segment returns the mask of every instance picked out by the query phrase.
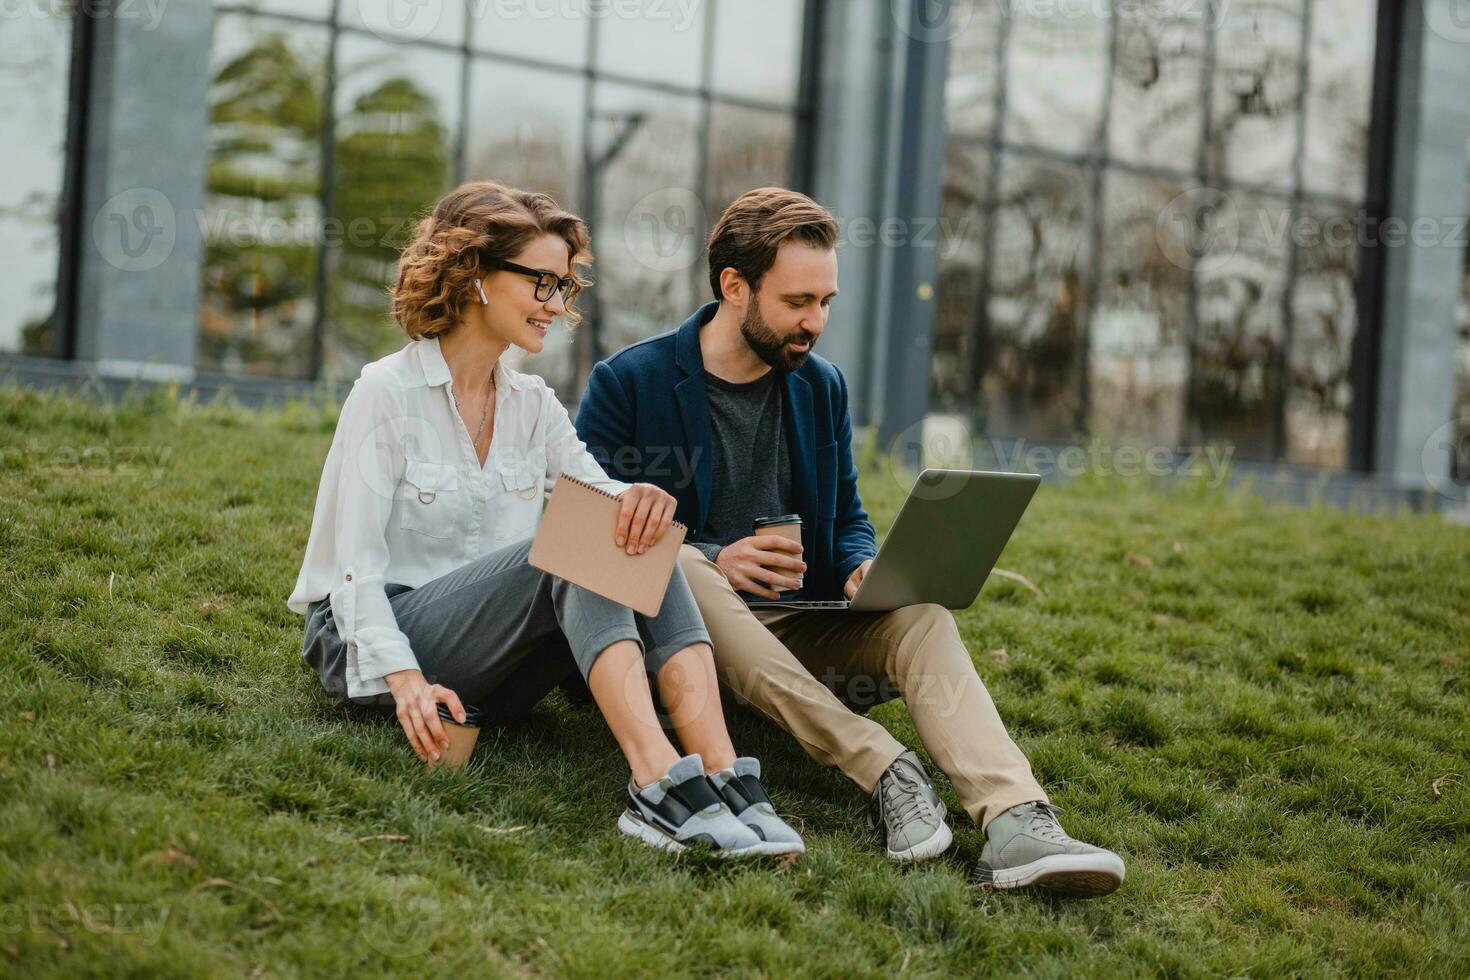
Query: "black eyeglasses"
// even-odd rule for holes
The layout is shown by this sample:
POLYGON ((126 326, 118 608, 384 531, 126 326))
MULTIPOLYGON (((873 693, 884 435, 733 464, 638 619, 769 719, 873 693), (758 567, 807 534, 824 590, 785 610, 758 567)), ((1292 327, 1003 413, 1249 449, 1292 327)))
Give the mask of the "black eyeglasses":
POLYGON ((557 291, 561 292, 564 304, 569 304, 580 288, 576 280, 569 277, 561 277, 551 272, 534 269, 504 260, 490 260, 487 264, 495 268, 525 276, 536 280, 535 298, 540 302, 548 302, 557 291))

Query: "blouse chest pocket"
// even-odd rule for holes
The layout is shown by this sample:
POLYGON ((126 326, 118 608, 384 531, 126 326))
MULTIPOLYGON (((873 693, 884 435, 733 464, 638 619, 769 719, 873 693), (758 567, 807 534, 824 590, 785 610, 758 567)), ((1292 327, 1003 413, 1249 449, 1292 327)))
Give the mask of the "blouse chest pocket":
POLYGON ((461 494, 458 471, 451 465, 409 459, 405 471, 405 495, 401 502, 400 526, 404 529, 436 538, 451 538, 456 532, 457 503, 461 494))
POLYGON ((501 486, 505 495, 499 510, 499 524, 496 537, 501 540, 518 539, 531 534, 538 523, 541 512, 541 499, 543 491, 543 479, 540 473, 525 465, 506 465, 500 469, 501 486))
POLYGON ((525 464, 513 465, 508 464, 500 469, 501 478, 504 491, 526 501, 535 500, 540 495, 542 488, 542 477, 525 464))

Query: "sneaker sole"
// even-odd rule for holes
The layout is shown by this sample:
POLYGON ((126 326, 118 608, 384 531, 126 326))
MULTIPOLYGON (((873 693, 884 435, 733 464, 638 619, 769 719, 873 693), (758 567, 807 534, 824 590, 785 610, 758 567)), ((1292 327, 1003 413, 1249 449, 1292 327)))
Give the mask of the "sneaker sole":
POLYGON ((980 885, 1000 889, 1041 888, 1066 897, 1099 897, 1115 891, 1125 879, 1125 867, 1121 858, 1112 854, 1088 854, 1084 855, 1050 855, 1021 866, 999 870, 977 869, 977 880, 980 885))
POLYGON ((807 852, 803 842, 775 842, 765 841, 759 844, 735 853, 763 856, 771 856, 802 855, 807 852))
POLYGON ((937 830, 931 837, 909 848, 896 851, 885 847, 885 851, 889 859, 901 863, 922 861, 936 857, 948 849, 953 840, 952 832, 946 823, 941 821, 937 830))
MULTIPOLYGON (((675 854, 688 850, 687 846, 628 811, 624 811, 618 821, 618 829, 625 835, 653 848, 675 854)), ((742 849, 713 849, 706 852, 721 860, 788 853, 788 851, 769 851, 764 849, 773 846, 787 848, 791 845, 762 842, 742 849)))

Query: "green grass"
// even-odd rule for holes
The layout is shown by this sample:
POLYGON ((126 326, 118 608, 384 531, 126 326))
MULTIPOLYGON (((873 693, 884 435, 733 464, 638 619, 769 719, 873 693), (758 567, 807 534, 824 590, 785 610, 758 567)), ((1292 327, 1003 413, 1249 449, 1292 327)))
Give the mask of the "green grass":
MULTIPOLYGON (((960 622, 982 675, 1072 833, 1125 854, 1130 877, 1116 895, 1089 903, 977 891, 965 882, 982 843, 945 783, 958 843, 942 860, 907 869, 887 864, 864 825, 864 798, 837 773, 811 764, 788 739, 745 714, 731 719, 738 746, 765 759, 772 795, 804 828, 811 852, 793 867, 733 866, 666 857, 623 841, 613 828, 626 769, 598 714, 553 695, 526 724, 485 737, 468 772, 425 774, 397 730, 327 703, 300 657, 300 621, 283 605, 299 564, 332 415, 301 405, 265 414, 187 402, 160 391, 108 406, 0 388, 0 972, 8 975, 507 974, 644 977, 695 973, 831 975, 1467 975, 1470 925, 1470 529, 1409 515, 1367 517, 1269 506, 1245 494, 1089 479, 1043 489, 1001 562, 1043 590, 994 579, 960 622)), ((903 495, 902 480, 874 471, 862 486, 881 533, 903 495)), ((890 703, 874 714, 910 745, 919 745, 903 707, 890 703)))

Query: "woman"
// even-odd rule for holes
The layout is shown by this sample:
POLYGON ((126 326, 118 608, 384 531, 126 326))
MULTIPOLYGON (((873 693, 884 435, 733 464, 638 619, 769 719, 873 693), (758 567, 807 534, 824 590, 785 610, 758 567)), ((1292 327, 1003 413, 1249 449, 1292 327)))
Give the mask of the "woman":
POLYGON ((289 605, 307 616, 304 652, 328 693, 363 705, 390 697, 409 744, 425 762, 437 761, 448 744, 438 707, 462 724, 469 703, 493 718, 513 715, 539 700, 564 669, 543 645, 564 638, 632 772, 619 830, 647 844, 675 852, 697 842, 725 857, 804 852, 803 840, 775 812, 759 782, 759 762, 735 756, 721 711, 710 641, 682 572, 676 568, 659 615, 649 618, 532 567, 527 561, 546 479, 566 474, 618 495, 623 505, 614 540, 630 554, 643 552, 665 533, 674 515, 674 498, 653 485, 611 481, 578 439, 566 412, 543 381, 499 363, 511 344, 538 353, 555 317, 579 320, 569 304, 585 284, 578 267, 590 263, 587 227, 547 196, 475 181, 440 200, 403 254, 391 309, 412 342, 365 368, 346 400, 325 465, 303 566, 289 605), (647 677, 652 675, 686 754, 681 756, 663 733, 647 677))

